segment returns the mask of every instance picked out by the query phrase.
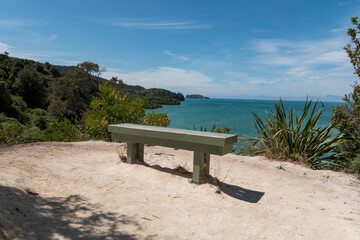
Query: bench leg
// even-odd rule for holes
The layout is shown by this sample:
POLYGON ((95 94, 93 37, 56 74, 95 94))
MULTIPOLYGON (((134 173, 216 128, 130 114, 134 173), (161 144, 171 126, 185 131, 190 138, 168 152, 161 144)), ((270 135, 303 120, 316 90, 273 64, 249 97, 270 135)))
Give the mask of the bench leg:
POLYGON ((135 163, 136 161, 143 162, 144 160, 144 144, 131 142, 127 142, 127 162, 130 163, 135 163))
POLYGON ((210 154, 206 153, 198 152, 194 152, 193 172, 193 176, 192 181, 197 184, 200 184, 201 180, 205 177, 209 176, 210 158, 210 154))

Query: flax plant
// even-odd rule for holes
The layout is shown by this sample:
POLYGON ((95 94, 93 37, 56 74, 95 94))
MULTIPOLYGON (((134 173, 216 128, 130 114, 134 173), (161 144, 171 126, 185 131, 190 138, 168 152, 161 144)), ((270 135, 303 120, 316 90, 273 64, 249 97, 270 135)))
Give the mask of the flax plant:
POLYGON ((264 118, 253 112, 252 112, 254 123, 259 137, 254 137, 249 139, 252 144, 252 148, 255 154, 263 154, 270 157, 288 160, 305 164, 315 169, 329 168, 338 169, 342 168, 340 159, 333 150, 340 144, 342 136, 333 132, 334 126, 330 124, 324 127, 317 126, 324 110, 323 105, 318 99, 312 106, 312 101, 307 99, 301 115, 295 114, 295 107, 286 111, 284 103, 280 97, 280 102, 275 104, 275 112, 271 112, 264 118), (317 106, 321 103, 321 107, 317 106))

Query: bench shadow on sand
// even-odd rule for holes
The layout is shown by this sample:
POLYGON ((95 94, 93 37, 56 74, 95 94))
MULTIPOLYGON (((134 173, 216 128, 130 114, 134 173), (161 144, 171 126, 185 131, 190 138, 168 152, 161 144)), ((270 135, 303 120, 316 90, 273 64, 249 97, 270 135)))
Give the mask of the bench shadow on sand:
POLYGON ((231 197, 235 198, 239 200, 245 201, 251 203, 258 203, 265 193, 248 189, 222 182, 221 185, 222 185, 221 190, 223 193, 231 197))
MULTIPOLYGON (((259 202, 265 193, 265 192, 256 191, 244 188, 234 185, 223 182, 215 181, 209 181, 205 182, 216 186, 219 187, 220 191, 225 194, 233 198, 243 201, 251 203, 255 203, 259 202)), ((152 165, 145 163, 136 163, 162 172, 163 172, 191 179, 192 177, 192 173, 179 166, 177 168, 173 169, 167 167, 163 167, 159 165, 152 165)), ((215 178, 211 177, 209 177, 213 179, 215 178)))
POLYGON ((126 240, 143 239, 156 239, 156 236, 143 237, 125 232, 123 228, 142 230, 141 225, 131 217, 122 214, 100 210, 100 206, 90 203, 78 195, 71 195, 67 197, 43 197, 36 193, 29 190, 24 190, 12 187, 4 186, 0 185, 0 216, 0 239, 57 239, 61 237, 68 239, 93 239, 97 240, 108 239, 122 239, 126 240))

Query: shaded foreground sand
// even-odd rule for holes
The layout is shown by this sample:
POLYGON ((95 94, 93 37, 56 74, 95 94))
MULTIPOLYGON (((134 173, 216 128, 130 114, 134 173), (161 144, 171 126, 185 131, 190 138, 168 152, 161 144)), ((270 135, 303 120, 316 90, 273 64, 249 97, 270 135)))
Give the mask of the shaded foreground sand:
POLYGON ((216 193, 217 187, 209 184, 196 185, 189 182, 191 174, 181 173, 171 170, 180 165, 192 172, 192 152, 159 147, 145 147, 145 161, 148 165, 141 165, 122 163, 119 159, 119 151, 124 150, 124 144, 94 141, 75 143, 37 143, 0 148, 0 239, 174 239, 360 239, 360 182, 355 176, 328 171, 316 171, 289 163, 266 160, 262 158, 242 157, 230 154, 221 157, 211 156, 211 174, 222 182, 223 190, 220 194, 216 193))

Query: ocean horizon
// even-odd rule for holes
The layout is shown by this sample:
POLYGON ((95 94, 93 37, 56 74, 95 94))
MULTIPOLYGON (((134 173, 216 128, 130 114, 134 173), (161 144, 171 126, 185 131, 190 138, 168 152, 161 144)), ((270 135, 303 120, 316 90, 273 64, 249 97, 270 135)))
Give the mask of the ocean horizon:
MULTIPOLYGON (((146 112, 167 113, 171 121, 169 127, 173 128, 188 129, 195 129, 199 130, 201 126, 211 129, 214 123, 217 122, 217 127, 231 127, 231 133, 238 134, 238 137, 253 137, 257 136, 257 133, 253 123, 252 111, 262 116, 265 116, 267 112, 275 111, 274 103, 280 100, 266 100, 244 99, 234 99, 212 98, 210 99, 187 99, 180 104, 182 105, 164 105, 162 109, 148 110, 146 112)), ((324 126, 330 123, 330 118, 333 108, 344 103, 345 102, 324 102, 317 104, 321 107, 324 107, 323 115, 319 121, 318 126, 324 126)), ((284 100, 285 108, 296 108, 295 113, 301 113, 306 101, 296 101, 284 100)))

